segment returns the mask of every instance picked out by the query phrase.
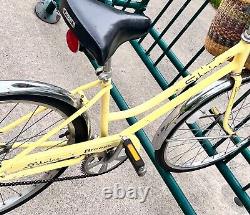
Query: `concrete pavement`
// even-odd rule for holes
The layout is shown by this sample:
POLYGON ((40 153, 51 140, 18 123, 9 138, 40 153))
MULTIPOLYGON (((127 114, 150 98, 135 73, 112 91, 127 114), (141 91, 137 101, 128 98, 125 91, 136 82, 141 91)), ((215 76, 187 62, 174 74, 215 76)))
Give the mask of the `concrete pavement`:
MULTIPOLYGON (((10 0, 2 0, 0 6, 1 10, 0 17, 0 69, 1 79, 24 79, 37 80, 57 85, 69 90, 89 81, 95 80, 95 76, 92 68, 86 57, 81 54, 73 54, 66 48, 65 37, 67 28, 62 19, 57 25, 51 25, 41 22, 34 14, 35 0, 18 1, 10 0)), ((8 214, 14 215, 64 215, 68 214, 81 215, 99 214, 108 215, 125 214, 130 215, 134 214, 143 215, 147 214, 151 215, 178 215, 182 212, 169 191, 144 153, 148 169, 147 175, 141 179, 137 177, 129 162, 110 173, 104 176, 78 181, 72 181, 53 184, 41 194, 21 207, 8 214), (144 203, 126 198, 122 200, 113 198, 105 199, 103 193, 103 188, 112 187, 116 182, 124 188, 133 187, 150 188, 149 195, 144 203)), ((179 174, 173 174, 198 214, 211 215, 240 215, 247 214, 246 210, 235 205, 233 200, 234 194, 216 168, 212 167, 191 173, 179 174)), ((113 59, 113 79, 131 106, 139 104, 161 91, 128 42, 118 50, 113 59)), ((178 43, 174 50, 185 63, 197 50, 196 47, 200 47, 204 38, 214 12, 212 8, 208 7, 203 14, 199 17, 190 31, 178 43)), ((241 159, 237 159, 230 164, 244 182, 249 182, 249 167, 241 159), (245 164, 244 173, 240 168, 245 164)), ((165 1, 161 0, 152 0, 147 13, 153 18, 163 6, 165 1)), ((165 60, 160 64, 160 68, 167 77, 171 77, 175 68, 165 60)), ((168 14, 164 16, 159 27, 161 30, 170 18, 176 7, 184 2, 177 0, 168 14)), ((178 32, 187 19, 181 15, 180 19, 167 36, 170 38, 178 32)), ((161 120, 160 120, 146 128, 148 134, 152 137, 161 120)), ((194 0, 187 11, 186 16, 200 4, 199 0, 194 0)), ((200 59, 194 67, 206 62, 209 57, 206 53, 200 59)), ((91 111, 91 115, 94 119, 98 119, 98 106, 91 111)), ((113 131, 128 125, 124 122, 112 126, 113 131)), ((79 166, 68 170, 69 175, 79 173, 79 166)), ((112 102, 112 109, 117 110, 116 106, 112 102)), ((157 56, 157 49, 151 56, 157 56)), ((93 125, 98 124, 93 120, 93 125)))

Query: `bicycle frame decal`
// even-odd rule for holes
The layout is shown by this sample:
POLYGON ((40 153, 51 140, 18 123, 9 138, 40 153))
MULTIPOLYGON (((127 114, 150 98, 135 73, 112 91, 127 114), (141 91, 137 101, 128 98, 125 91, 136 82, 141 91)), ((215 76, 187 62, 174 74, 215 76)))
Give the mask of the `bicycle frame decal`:
MULTIPOLYGON (((226 125, 234 102, 234 98, 237 94, 241 82, 240 75, 250 51, 250 45, 241 40, 239 43, 219 56, 214 58, 212 62, 198 69, 174 85, 153 98, 138 106, 125 111, 113 112, 109 112, 111 80, 104 83, 98 80, 79 87, 71 92, 72 95, 81 95, 83 106, 75 113, 58 126, 54 128, 35 142, 27 144, 15 143, 12 148, 17 148, 21 145, 22 152, 11 159, 3 161, 0 170, 1 181, 15 179, 22 177, 68 166, 74 165, 82 161, 87 154, 96 154, 117 146, 121 143, 122 137, 129 137, 138 149, 140 146, 139 140, 135 137, 134 133, 138 131, 184 102, 188 100, 202 91, 210 85, 233 71, 232 76, 235 80, 235 84, 226 111, 224 125, 227 130, 226 125), (56 146, 58 141, 48 141, 49 138, 58 133, 61 129, 65 127, 78 117, 88 110, 100 100, 102 102, 100 119, 101 137, 96 139, 80 143, 55 147, 43 152, 30 153, 35 149, 41 147, 56 146), (159 105, 175 94, 178 96, 154 110, 136 123, 117 134, 109 136, 108 131, 110 122, 120 120, 139 115, 146 112, 159 105), (90 100, 86 98, 84 91, 94 88, 100 86, 101 90, 90 100), (201 79, 212 70, 234 57, 234 60, 204 79, 201 79), (201 81, 179 95, 177 93, 196 81, 201 81)), ((31 114, 38 114, 47 109, 41 106, 35 113, 28 113, 20 118, 4 127, 0 128, 0 133, 6 133, 20 124, 28 120, 31 114)), ((230 128, 228 132, 230 135, 230 128)))

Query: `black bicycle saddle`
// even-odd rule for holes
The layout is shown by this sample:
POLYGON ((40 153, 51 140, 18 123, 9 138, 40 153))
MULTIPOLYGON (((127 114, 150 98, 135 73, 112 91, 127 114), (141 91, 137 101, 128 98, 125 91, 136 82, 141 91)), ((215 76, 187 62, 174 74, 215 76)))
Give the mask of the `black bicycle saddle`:
POLYGON ((143 15, 133 14, 119 10, 100 2, 96 0, 62 0, 59 9, 65 21, 69 27, 77 36, 81 44, 97 61, 99 65, 103 66, 107 60, 111 57, 119 46, 123 43, 127 41, 139 38, 148 32, 151 22, 149 18, 143 15))

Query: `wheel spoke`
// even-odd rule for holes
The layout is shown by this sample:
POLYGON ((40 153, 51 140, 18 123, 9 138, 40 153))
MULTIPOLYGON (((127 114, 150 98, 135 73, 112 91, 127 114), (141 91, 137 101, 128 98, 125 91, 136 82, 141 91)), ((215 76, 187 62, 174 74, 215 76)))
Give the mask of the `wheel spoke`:
POLYGON ((18 138, 23 132, 25 128, 31 119, 34 115, 37 110, 38 110, 39 106, 36 106, 35 110, 31 115, 22 128, 18 135, 16 136, 8 142, 7 143, 6 145, 12 144, 10 145, 12 145, 16 142, 18 138), (12 140, 14 142, 11 144, 12 140))
POLYGON ((62 144, 67 142, 67 140, 63 140, 65 141, 62 141, 53 146, 50 147, 45 150, 47 151, 54 148, 60 146, 58 145, 62 145, 62 144))
MULTIPOLYGON (((235 125, 234 123, 236 118, 237 118, 237 117, 239 113, 246 101, 246 98, 245 98, 242 103, 240 108, 236 113, 234 119, 233 117, 233 121, 232 124, 235 125)), ((233 113, 233 112, 232 111, 232 113, 233 113)), ((234 127, 235 127, 235 126, 234 125, 234 127)))
POLYGON ((36 137, 42 136, 46 134, 47 133, 43 134, 42 133, 55 125, 59 122, 63 120, 61 119, 57 121, 46 128, 42 130, 38 133, 33 136, 26 138, 24 142, 23 142, 18 146, 15 148, 9 151, 12 152, 14 150, 16 150, 22 146, 24 144, 28 142, 32 139, 36 137))
POLYGON ((189 161, 193 160, 191 164, 192 165, 197 157, 201 154, 205 152, 204 149, 201 153, 200 151, 202 148, 202 146, 198 146, 200 147, 198 151, 195 156, 189 159, 182 164, 184 167, 189 161))
POLYGON ((170 167, 174 171, 186 171, 198 169, 206 167, 226 158, 241 149, 244 143, 242 140, 246 139, 249 133, 247 129, 250 127, 250 118, 249 111, 250 107, 248 98, 250 94, 249 87, 249 82, 246 88, 242 87, 238 94, 229 118, 229 126, 235 131, 237 136, 228 135, 223 128, 222 124, 226 110, 227 102, 230 98, 231 93, 231 89, 228 90, 214 96, 207 100, 209 102, 199 105, 193 107, 197 109, 191 109, 187 114, 185 113, 173 123, 177 126, 172 127, 172 131, 169 131, 168 138, 164 140, 165 147, 161 149, 164 153, 165 164, 170 167), (208 110, 212 107, 217 107, 220 114, 217 115, 208 110), (222 105, 222 100, 225 105, 222 105))
POLYGON ((16 103, 14 106, 7 114, 0 122, 0 125, 5 119, 9 118, 8 117, 14 110, 19 104, 20 103, 16 103))
POLYGON ((178 158, 175 162, 179 161, 186 153, 193 149, 195 149, 199 147, 201 146, 199 146, 193 147, 198 143, 196 143, 192 145, 189 149, 184 152, 182 152, 182 153, 177 155, 177 156, 171 158, 172 160, 176 158, 178 158))
POLYGON ((209 139, 211 140, 214 139, 226 138, 230 138, 232 136, 230 135, 222 135, 224 136, 220 136, 204 137, 194 137, 186 138, 182 138, 174 139, 176 138, 168 139, 168 143, 169 142, 184 141, 182 142, 189 140, 197 140, 197 141, 209 139))
POLYGON ((24 130, 23 130, 22 134, 26 132, 27 130, 31 128, 43 119, 53 112, 53 110, 52 110, 46 114, 42 117, 33 123, 28 127, 24 130))
POLYGON ((239 130, 240 127, 247 123, 250 119, 250 114, 248 114, 248 116, 243 119, 240 123, 235 126, 235 129, 236 131, 239 130))
POLYGON ((20 196, 22 196, 22 194, 14 189, 10 187, 8 187, 6 188, 16 193, 20 196))
POLYGON ((200 146, 200 148, 197 153, 193 160, 192 161, 191 166, 193 164, 196 159, 200 154, 205 152, 204 149, 201 153, 200 151, 202 148, 202 146, 200 146))

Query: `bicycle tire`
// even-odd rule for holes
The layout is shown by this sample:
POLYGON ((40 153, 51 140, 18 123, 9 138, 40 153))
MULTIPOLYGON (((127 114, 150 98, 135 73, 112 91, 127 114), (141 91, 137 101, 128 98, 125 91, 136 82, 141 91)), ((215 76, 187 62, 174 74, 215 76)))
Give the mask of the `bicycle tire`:
MULTIPOLYGON (((173 117, 174 120, 167 126, 171 128, 168 129, 162 125, 161 128, 168 134, 164 134, 164 139, 159 150, 156 150, 156 157, 162 167, 168 171, 175 172, 188 172, 198 170, 213 165, 218 162, 224 160, 230 156, 237 154, 241 149, 249 147, 249 136, 250 132, 248 131, 243 135, 241 129, 237 127, 237 132, 244 136, 242 140, 239 144, 236 144, 231 141, 233 145, 231 150, 229 150, 229 142, 226 146, 225 152, 217 152, 218 148, 222 147, 223 141, 230 142, 229 138, 226 138, 227 136, 219 123, 220 119, 213 114, 209 112, 210 116, 208 114, 203 116, 201 112, 207 110, 211 111, 210 105, 218 103, 216 107, 223 101, 221 96, 228 97, 233 85, 232 82, 227 87, 209 96, 204 100, 201 103, 195 104, 186 112, 182 113, 178 113, 177 117, 173 117), (209 141, 214 150, 215 154, 208 157, 207 153, 205 159, 199 163, 196 158, 206 151, 201 145, 202 144, 206 148, 205 141, 209 141), (205 124, 201 134, 200 134, 201 123, 197 121, 207 118, 212 120, 210 124, 205 124), (208 133, 211 134, 213 130, 213 133, 224 132, 223 136, 206 136, 208 133), (192 152, 194 157, 183 162, 183 157, 187 157, 187 153, 191 154, 192 152), (195 147, 196 143, 188 146, 191 141, 196 139, 196 142, 202 143, 195 147), (212 126, 213 121, 214 125, 214 129, 208 130, 209 126, 212 126), (174 157, 170 157, 169 152, 173 152, 174 157), (191 133, 185 133, 189 129, 191 133), (196 122, 192 122, 194 118, 196 122), (169 144, 173 142, 173 146, 169 144), (179 153, 179 157, 175 154, 179 153), (176 159, 174 164, 173 159, 176 159), (199 151, 203 149, 203 152, 199 151), (182 138, 175 138, 180 137, 182 138)), ((243 101, 250 103, 250 80, 249 76, 243 79, 243 83, 241 89, 241 91, 236 100, 234 108, 232 112, 234 115, 235 108, 240 107, 243 101), (240 102, 241 97, 242 96, 246 95, 246 98, 240 102)), ((230 121, 232 129, 235 129, 237 125, 232 125, 236 122, 235 118, 230 121)), ((250 105, 247 110, 243 111, 247 113, 248 120, 250 111, 250 105)), ((181 107, 179 108, 182 110, 185 108, 181 107)), ((237 116, 240 116, 238 110, 237 116)))
MULTIPOLYGON (((50 108, 66 117, 70 116, 78 110, 74 107, 65 102, 57 100, 57 99, 45 96, 27 95, 23 95, 5 96, 0 96, 0 108, 2 104, 7 104, 15 102, 20 102, 29 104, 40 105, 50 108)), ((51 182, 32 186, 34 189, 31 188, 30 192, 26 193, 25 195, 18 198, 14 202, 10 202, 9 207, 7 203, 6 205, 0 204, 0 214, 4 214, 22 205, 36 196, 53 183, 51 182)), ((73 125, 74 129, 74 143, 82 142, 88 140, 89 136, 88 131, 88 122, 86 122, 85 117, 80 116, 74 120, 71 125, 73 125)), ((47 175, 46 179, 54 179, 60 176, 67 168, 66 167, 55 170, 50 171, 45 175, 47 175)), ((2 201, 3 201, 3 197, 2 192, 0 192, 2 201)), ((72 134, 67 134, 70 135, 72 134)))

